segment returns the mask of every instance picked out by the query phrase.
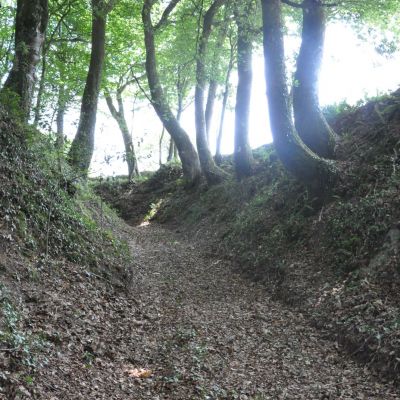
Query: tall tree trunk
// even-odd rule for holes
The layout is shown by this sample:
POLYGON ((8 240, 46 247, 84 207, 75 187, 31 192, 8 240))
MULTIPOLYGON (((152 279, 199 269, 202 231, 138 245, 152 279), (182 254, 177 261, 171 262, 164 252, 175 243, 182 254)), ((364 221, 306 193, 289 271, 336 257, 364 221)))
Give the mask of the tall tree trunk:
POLYGON ((100 90, 105 53, 106 13, 102 7, 104 1, 100 0, 92 0, 92 36, 91 41, 92 45, 90 63, 82 100, 79 123, 77 133, 72 143, 68 156, 69 162, 73 168, 80 172, 85 179, 87 176, 94 150, 94 141, 98 101, 100 90))
POLYGON ((206 105, 205 112, 205 122, 206 128, 207 140, 209 143, 210 137, 211 125, 214 108, 216 94, 218 86, 218 84, 217 80, 213 79, 209 83, 208 92, 206 105))
POLYGON ((28 121, 32 102, 32 98, 35 80, 36 67, 39 61, 48 21, 48 0, 18 0, 15 27, 15 54, 12 68, 2 90, 3 93, 8 90, 17 94, 22 118, 24 121, 28 121))
POLYGON ((262 0, 265 70, 267 89, 267 95, 269 107, 271 128, 275 147, 279 157, 287 169, 306 184, 319 193, 331 185, 337 176, 337 172, 334 163, 320 158, 307 147, 303 143, 295 130, 291 116, 290 103, 286 79, 286 75, 282 20, 281 5, 281 0, 262 0))
POLYGON ((220 7, 224 4, 225 0, 215 0, 204 15, 203 28, 199 43, 197 58, 196 77, 195 100, 195 112, 196 134, 196 140, 202 171, 206 178, 208 184, 215 184, 221 182, 227 174, 217 166, 211 154, 208 144, 206 130, 204 104, 204 95, 206 83, 205 64, 205 59, 207 52, 207 48, 209 37, 211 33, 213 21, 216 14, 220 7))
POLYGON ((222 161, 221 148, 222 139, 225 116, 227 104, 229 98, 230 78, 232 72, 234 61, 234 48, 232 42, 231 44, 230 57, 228 67, 226 74, 223 97, 221 113, 220 120, 219 128, 217 136, 216 149, 215 160, 218 165, 220 165, 222 161))
POLYGON ((323 5, 319 0, 305 0, 302 5, 303 15, 302 41, 300 51, 297 60, 297 68, 295 74, 295 80, 293 88, 293 104, 296 128, 300 137, 307 146, 314 152, 320 156, 326 158, 334 158, 335 136, 333 131, 330 127, 320 109, 318 89, 319 73, 323 55, 326 24, 326 17, 323 5))
POLYGON ((162 162, 162 145, 165 134, 165 128, 163 125, 159 141, 159 166, 161 167, 163 163, 162 162))
MULTIPOLYGON (((211 78, 209 83, 207 99, 205 111, 205 123, 206 127, 207 139, 208 143, 210 143, 211 126, 214 109, 216 95, 219 84, 217 79, 211 78)), ((226 7, 224 19, 218 33, 218 36, 216 41, 212 64, 212 72, 216 71, 220 62, 220 52, 226 38, 227 33, 229 24, 230 13, 229 12, 229 7, 226 7)))
POLYGON ((154 37, 155 29, 158 25, 154 28, 151 19, 151 11, 154 0, 145 0, 142 12, 142 17, 144 28, 146 55, 146 69, 148 82, 150 89, 152 104, 161 121, 173 139, 178 149, 179 155, 182 162, 182 166, 184 175, 190 185, 195 185, 199 182, 201 174, 199 159, 194 147, 191 142, 189 137, 185 131, 181 126, 173 114, 170 108, 162 88, 158 72, 154 37))
POLYGON ((56 132, 57 137, 56 142, 56 148, 61 149, 64 145, 65 138, 64 137, 64 120, 66 109, 66 101, 65 90, 63 86, 64 85, 60 85, 57 104, 56 127, 57 127, 56 132))
POLYGON ((33 123, 36 128, 39 124, 41 116, 42 100, 44 90, 45 86, 46 71, 47 67, 47 58, 45 50, 44 49, 42 56, 42 62, 40 79, 38 91, 37 93, 36 104, 34 111, 34 121, 33 123))
POLYGON ((236 175, 238 179, 251 175, 253 158, 252 151, 249 142, 249 120, 252 82, 252 35, 251 31, 252 27, 247 16, 252 12, 251 2, 242 5, 236 3, 235 17, 238 30, 237 45, 237 56, 238 82, 236 98, 235 117, 235 127, 234 158, 236 175))
MULTIPOLYGON (((167 162, 171 162, 172 160, 177 161, 178 157, 177 147, 176 146, 171 136, 169 147, 167 162)), ((178 106, 177 115, 176 117, 178 122, 180 123, 181 117, 183 110, 183 99, 182 95, 179 91, 178 94, 178 106)))
POLYGON ((126 120, 122 96, 123 90, 125 88, 119 88, 117 91, 117 98, 118 110, 114 105, 111 95, 107 93, 105 97, 109 109, 112 116, 117 122, 121 132, 123 138, 125 149, 125 159, 127 164, 128 170, 128 178, 130 182, 133 177, 139 176, 138 164, 134 146, 131 133, 129 131, 128 125, 126 120))

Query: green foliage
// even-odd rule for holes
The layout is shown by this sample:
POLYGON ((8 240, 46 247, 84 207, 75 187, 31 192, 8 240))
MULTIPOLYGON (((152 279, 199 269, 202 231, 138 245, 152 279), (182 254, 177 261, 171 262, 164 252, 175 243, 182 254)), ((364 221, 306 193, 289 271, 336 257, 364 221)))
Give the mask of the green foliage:
POLYGON ((101 218, 95 219, 92 210, 96 207, 92 202, 99 201, 96 197, 78 184, 79 178, 70 171, 60 155, 55 151, 52 138, 41 134, 33 129, 17 125, 2 111, 0 117, 0 171, 3 181, 0 191, 0 218, 3 222, 3 228, 5 239, 20 247, 26 254, 41 254, 44 259, 48 257, 63 258, 103 270, 104 274, 109 274, 108 269, 117 264, 125 265, 127 258, 127 246, 102 229, 101 221, 111 218, 111 212, 105 207, 101 209, 101 218))
POLYGON ((34 354, 41 346, 40 340, 25 332, 23 332, 21 324, 21 317, 17 307, 15 305, 11 296, 6 287, 0 284, 0 341, 1 351, 7 353, 20 363, 30 368, 34 368, 36 365, 36 360, 34 354))

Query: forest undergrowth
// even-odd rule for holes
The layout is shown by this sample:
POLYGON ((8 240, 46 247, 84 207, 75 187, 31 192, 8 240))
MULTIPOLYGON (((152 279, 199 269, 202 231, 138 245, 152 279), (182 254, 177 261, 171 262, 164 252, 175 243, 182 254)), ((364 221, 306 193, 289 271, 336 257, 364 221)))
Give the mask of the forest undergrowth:
MULTIPOLYGON (((284 172, 271 145, 255 150, 254 176, 238 183, 232 179, 216 186, 187 190, 178 165, 166 165, 148 179, 129 184, 120 179, 82 184, 53 152, 51 140, 14 122, 3 112, 0 119, 1 135, 0 342, 0 399, 13 399, 246 399, 398 399, 397 374, 400 335, 398 302, 399 284, 399 137, 398 92, 340 116, 334 123, 341 137, 337 152, 342 178, 326 200, 317 199, 284 172), (103 201, 110 203, 131 226, 124 224, 103 201), (345 350, 364 363, 358 366, 345 350), (103 200, 92 194, 92 185, 103 200)), ((224 169, 232 173, 232 160, 224 158, 224 169)))
MULTIPOLYGON (((109 180, 98 185, 97 191, 116 208, 129 223, 136 224, 149 220, 167 224, 192 237, 200 243, 206 243, 213 254, 222 255, 233 262, 236 270, 252 280, 265 284, 274 299, 282 301, 307 316, 308 320, 348 350, 355 358, 374 367, 382 375, 388 375, 397 379, 400 359, 400 312, 399 308, 400 270, 399 250, 400 246, 400 117, 399 113, 400 91, 375 99, 360 107, 348 109, 332 120, 333 127, 340 136, 336 152, 341 178, 328 197, 322 200, 313 195, 284 171, 271 144, 255 150, 254 176, 238 182, 233 179, 212 187, 203 186, 190 192, 183 187, 179 169, 175 166, 164 166, 148 180, 139 184, 132 184, 119 180, 109 180)), ((233 172, 232 159, 226 156, 223 163, 225 170, 233 172)))

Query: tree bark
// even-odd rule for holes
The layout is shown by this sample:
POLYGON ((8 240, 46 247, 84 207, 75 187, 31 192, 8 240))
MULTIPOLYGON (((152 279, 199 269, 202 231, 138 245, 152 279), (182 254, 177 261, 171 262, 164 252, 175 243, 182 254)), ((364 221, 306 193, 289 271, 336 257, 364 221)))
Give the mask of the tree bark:
MULTIPOLYGON (((219 81, 215 78, 211 78, 209 83, 207 99, 205 111, 205 123, 206 127, 207 139, 208 143, 210 143, 210 139, 212 120, 214 109, 216 95, 219 84, 219 81)), ((218 36, 216 41, 212 64, 212 73, 214 74, 218 70, 218 66, 220 62, 220 51, 224 44, 227 34, 229 23, 230 16, 229 7, 226 7, 223 21, 218 33, 218 36)))
POLYGON ((117 89, 117 98, 118 110, 114 105, 111 95, 107 93, 105 97, 110 112, 112 116, 117 122, 121 132, 123 138, 125 149, 125 159, 127 164, 128 170, 128 178, 130 182, 133 177, 139 176, 138 164, 134 146, 131 133, 129 131, 128 125, 126 120, 122 96, 123 91, 124 87, 117 89))
POLYGON ((61 150, 64 145, 65 140, 64 135, 64 120, 66 109, 66 101, 65 90, 63 86, 61 85, 59 89, 59 91, 57 105, 56 126, 57 126, 56 133, 57 137, 56 142, 56 148, 61 150))
POLYGON ((211 124, 214 108, 216 94, 218 86, 218 84, 217 80, 213 79, 212 78, 209 84, 207 99, 205 111, 205 122, 207 138, 208 144, 210 139, 211 124))
POLYGON ((47 52, 43 51, 42 58, 42 62, 40 79, 39 86, 37 94, 36 103, 36 105, 34 109, 34 120, 33 124, 36 128, 39 124, 41 116, 42 100, 43 93, 44 91, 46 74, 47 64, 47 60, 46 53, 47 52))
MULTIPOLYGON (((169 147, 167 162, 171 162, 172 160, 177 161, 178 159, 178 155, 177 148, 171 136, 169 147)), ((181 117, 183 110, 183 100, 182 93, 178 91, 178 106, 177 115, 176 117, 178 122, 180 123, 181 117)))
POLYGON ((286 80, 286 75, 281 6, 281 0, 262 0, 265 72, 267 87, 267 96, 269 105, 271 129, 276 150, 281 161, 290 172, 319 194, 332 184, 337 177, 337 173, 334 163, 320 158, 307 147, 303 143, 295 130, 291 115, 289 96, 286 80))
MULTIPOLYGON (((173 114, 166 99, 160 80, 158 72, 154 37, 155 31, 151 19, 151 10, 155 0, 145 0, 142 11, 142 19, 144 27, 144 31, 146 54, 146 69, 148 82, 150 89, 152 104, 161 121, 173 139, 177 147, 182 164, 183 173, 189 185, 196 185, 200 180, 201 173, 199 159, 197 154, 187 134, 181 126, 173 114)), ((159 22, 156 26, 161 26, 159 22)))
POLYGON ((233 67, 234 61, 234 50, 232 42, 231 43, 230 57, 228 67, 226 74, 223 97, 221 113, 218 133, 217 136, 216 149, 215 160, 218 165, 220 165, 222 161, 221 148, 222 139, 224 123, 227 104, 229 97, 230 78, 233 67))
POLYGON ((196 142, 202 171, 209 185, 220 183, 227 174, 217 166, 211 154, 207 139, 205 119, 204 100, 204 95, 206 83, 205 64, 205 59, 207 52, 208 39, 211 33, 213 21, 216 14, 220 7, 224 4, 225 0, 215 0, 207 11, 204 16, 202 33, 199 41, 199 45, 197 57, 196 76, 195 103, 196 142))
POLYGON ((320 0, 305 0, 302 5, 303 15, 302 41, 300 51, 297 60, 297 68, 295 74, 295 80, 293 88, 293 104, 295 120, 295 125, 299 135, 305 144, 314 152, 323 158, 334 158, 335 136, 333 131, 330 127, 321 111, 319 103, 318 84, 320 67, 322 61, 324 45, 326 24, 326 17, 323 5, 321 4, 320 0))
POLYGON ((234 159, 236 176, 239 180, 243 178, 251 175, 253 158, 252 151, 249 142, 249 123, 250 105, 252 82, 252 55, 253 51, 252 46, 252 35, 251 31, 252 27, 248 18, 252 10, 251 3, 249 2, 244 5, 236 5, 235 17, 238 30, 237 43, 237 56, 238 82, 236 98, 235 117, 234 159))
POLYGON ((159 141, 159 166, 161 167, 163 163, 162 162, 162 145, 165 133, 165 128, 163 125, 159 141))
POLYGON ((91 40, 92 46, 90 62, 89 68, 82 100, 80 118, 77 133, 72 143, 68 156, 70 165, 74 168, 85 178, 87 177, 94 149, 94 141, 98 101, 101 83, 105 53, 106 14, 102 0, 92 0, 92 36, 91 40))
POLYGON ((39 61, 48 21, 48 0, 18 0, 15 27, 15 54, 12 68, 1 92, 10 91, 17 94, 22 120, 28 121, 31 108, 33 92, 35 80, 36 67, 39 61))

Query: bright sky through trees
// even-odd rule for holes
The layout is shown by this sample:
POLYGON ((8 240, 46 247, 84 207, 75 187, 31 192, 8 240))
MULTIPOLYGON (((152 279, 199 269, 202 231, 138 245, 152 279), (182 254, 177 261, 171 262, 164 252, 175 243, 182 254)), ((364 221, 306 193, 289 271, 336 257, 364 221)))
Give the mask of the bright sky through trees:
MULTIPOLYGON (((325 52, 320 81, 320 99, 322 105, 337 103, 345 100, 352 105, 366 96, 374 96, 384 92, 395 90, 400 85, 400 53, 390 56, 379 55, 371 43, 360 40, 354 32, 343 24, 337 23, 329 26, 327 30, 325 52)), ((98 118, 95 153, 92 163, 92 175, 115 175, 126 174, 126 165, 121 156, 125 150, 120 133, 116 124, 109 115, 105 102, 101 102, 98 118), (110 162, 105 162, 106 157, 110 162)), ((150 106, 143 106, 140 112, 136 112, 133 122, 133 132, 134 138, 139 138, 146 134, 143 143, 134 142, 138 148, 139 162, 140 169, 156 169, 158 165, 158 152, 157 147, 162 128, 158 118, 150 106), (150 153, 150 143, 153 144, 153 154, 150 153)), ((253 148, 272 141, 268 122, 263 60, 261 53, 254 61, 253 90, 250 123, 250 140, 253 148)), ((226 116, 222 149, 225 154, 232 153, 233 149, 234 115, 234 96, 232 96, 230 107, 226 116)), ((194 109, 191 105, 186 110, 182 118, 182 124, 194 142, 194 109)), ((215 148, 215 137, 218 126, 220 106, 218 106, 214 115, 212 130, 213 134, 210 146, 213 152, 215 148)), ((299 48, 300 40, 290 37, 286 42, 288 56, 299 48)), ((166 149, 170 136, 166 133, 164 139, 165 143, 164 156, 166 157, 166 149)), ((70 128, 68 132, 71 139, 75 133, 75 129, 70 128)), ((132 104, 126 103, 127 111, 132 109, 132 104)), ((231 81, 235 85, 235 74, 231 81)), ((76 114, 69 117, 76 117, 76 114)))

